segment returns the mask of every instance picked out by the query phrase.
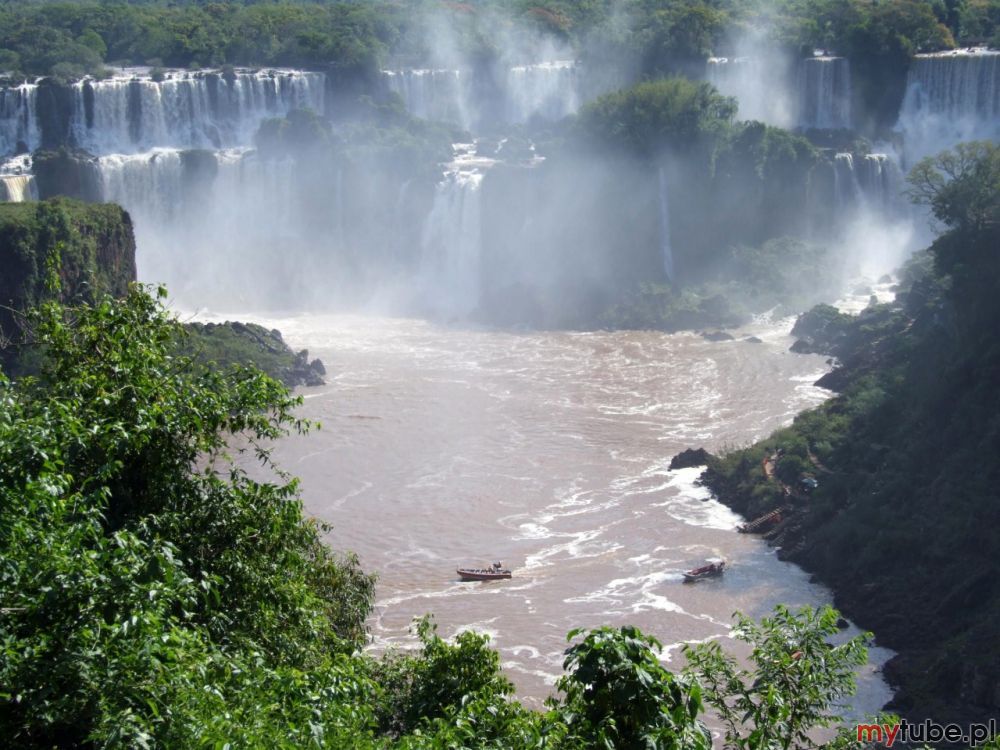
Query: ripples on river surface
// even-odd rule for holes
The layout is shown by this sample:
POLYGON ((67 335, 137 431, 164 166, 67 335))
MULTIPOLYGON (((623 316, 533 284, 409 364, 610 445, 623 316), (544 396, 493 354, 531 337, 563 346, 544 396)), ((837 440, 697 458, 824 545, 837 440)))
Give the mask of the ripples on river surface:
MULTIPOLYGON (((508 332, 444 327, 418 320, 318 314, 260 321, 324 361, 329 372, 325 387, 304 389, 304 416, 322 422, 322 430, 285 439, 274 449, 277 462, 300 478, 307 511, 332 524, 331 544, 357 552, 365 569, 378 572, 377 604, 370 621, 374 649, 415 646, 410 630, 412 619, 432 612, 444 637, 469 627, 489 634, 525 704, 539 706, 561 671, 566 632, 575 627, 633 624, 664 642, 667 666, 680 667, 680 642, 725 637, 735 609, 759 618, 779 602, 795 606, 830 602, 830 594, 795 566, 784 564, 760 539, 733 533, 739 519, 695 483, 700 469, 668 471, 669 458, 690 445, 717 451, 757 440, 830 395, 811 384, 828 368, 823 357, 789 353, 791 320, 761 321, 738 332, 736 341, 712 343, 693 333, 623 332, 508 332), (458 583, 455 568, 501 560, 513 570, 513 580, 488 583, 458 583), (716 555, 728 559, 731 569, 720 579, 682 586, 680 572, 716 555), (740 339, 751 334, 764 341, 757 345, 740 339)), ((871 665, 863 673, 856 711, 873 712, 891 695, 871 665)), ((874 648, 873 662, 882 663, 890 652, 874 648)))

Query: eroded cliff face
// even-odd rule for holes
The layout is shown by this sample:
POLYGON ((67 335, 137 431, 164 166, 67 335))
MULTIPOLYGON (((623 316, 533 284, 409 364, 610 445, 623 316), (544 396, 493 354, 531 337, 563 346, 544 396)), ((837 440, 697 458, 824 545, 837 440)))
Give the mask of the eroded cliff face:
POLYGON ((35 203, 0 204, 0 306, 0 330, 4 342, 17 341, 23 332, 22 312, 47 300, 58 300, 65 303, 88 302, 105 293, 121 296, 126 293, 129 283, 136 280, 135 243, 131 219, 120 206, 105 204, 88 204, 66 199, 54 199, 35 203))

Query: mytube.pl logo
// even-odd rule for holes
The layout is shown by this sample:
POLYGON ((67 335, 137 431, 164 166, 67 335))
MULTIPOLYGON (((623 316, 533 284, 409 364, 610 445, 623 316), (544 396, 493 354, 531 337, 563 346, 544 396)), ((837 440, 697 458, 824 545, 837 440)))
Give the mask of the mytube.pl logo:
POLYGON ((969 747, 975 747, 997 736, 997 720, 992 719, 986 724, 973 723, 965 727, 955 724, 941 724, 928 720, 918 723, 911 723, 904 719, 897 724, 857 724, 857 742, 881 744, 890 749, 898 742, 905 744, 931 744, 936 743, 963 744, 969 747))

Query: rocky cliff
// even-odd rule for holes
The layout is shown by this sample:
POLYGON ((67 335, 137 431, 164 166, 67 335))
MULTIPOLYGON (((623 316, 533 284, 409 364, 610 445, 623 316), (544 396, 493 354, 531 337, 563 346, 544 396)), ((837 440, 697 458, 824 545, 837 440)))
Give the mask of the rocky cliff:
POLYGON ((55 199, 36 203, 0 204, 0 306, 0 331, 5 340, 17 339, 21 331, 21 312, 44 301, 54 299, 69 303, 90 301, 103 292, 121 296, 136 277, 135 244, 130 217, 122 208, 112 205, 87 204, 65 199, 55 199))

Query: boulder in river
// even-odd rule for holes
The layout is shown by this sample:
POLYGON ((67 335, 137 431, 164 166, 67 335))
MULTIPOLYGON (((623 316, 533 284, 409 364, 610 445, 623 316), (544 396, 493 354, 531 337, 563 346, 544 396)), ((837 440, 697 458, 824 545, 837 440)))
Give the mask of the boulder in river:
POLYGON ((715 342, 730 341, 734 340, 734 337, 730 334, 724 331, 715 331, 711 332, 702 332, 701 335, 706 340, 715 342))
POLYGON ((677 469, 697 467, 706 465, 711 455, 703 448, 693 449, 689 448, 674 456, 670 462, 669 469, 673 470, 677 469))

